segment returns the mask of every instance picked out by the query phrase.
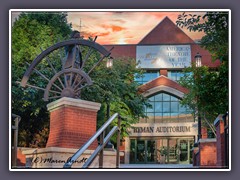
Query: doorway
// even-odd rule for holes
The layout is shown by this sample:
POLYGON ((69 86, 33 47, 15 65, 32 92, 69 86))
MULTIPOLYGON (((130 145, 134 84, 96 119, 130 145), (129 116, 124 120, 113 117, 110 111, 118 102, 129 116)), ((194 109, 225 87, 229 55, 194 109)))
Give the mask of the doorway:
POLYGON ((155 144, 155 140, 143 140, 133 139, 135 140, 131 140, 130 161, 132 163, 146 164, 149 163, 156 163, 156 154, 155 150, 156 146, 155 144))
POLYGON ((152 163, 150 164, 156 163, 177 164, 191 164, 192 162, 192 157, 191 150, 193 146, 194 142, 194 138, 156 138, 152 139, 131 139, 130 142, 130 163, 143 164, 152 163))

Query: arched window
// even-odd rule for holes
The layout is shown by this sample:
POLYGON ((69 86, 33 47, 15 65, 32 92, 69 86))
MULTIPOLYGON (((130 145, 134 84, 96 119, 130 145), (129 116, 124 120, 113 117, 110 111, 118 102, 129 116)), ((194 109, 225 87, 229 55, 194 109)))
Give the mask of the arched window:
POLYGON ((187 107, 180 104, 180 99, 175 96, 162 92, 149 97, 149 103, 150 103, 152 107, 145 108, 145 114, 149 117, 145 119, 141 119, 140 122, 149 123, 158 123, 177 122, 193 122, 194 120, 191 110, 187 107))

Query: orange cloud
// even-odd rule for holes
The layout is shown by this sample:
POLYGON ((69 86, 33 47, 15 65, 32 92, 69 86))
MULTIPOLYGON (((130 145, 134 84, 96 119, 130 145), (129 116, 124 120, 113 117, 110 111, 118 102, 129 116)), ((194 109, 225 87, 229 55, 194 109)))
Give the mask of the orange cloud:
POLYGON ((103 25, 101 26, 106 29, 110 29, 113 31, 111 32, 116 32, 121 31, 127 29, 121 26, 115 25, 103 25))

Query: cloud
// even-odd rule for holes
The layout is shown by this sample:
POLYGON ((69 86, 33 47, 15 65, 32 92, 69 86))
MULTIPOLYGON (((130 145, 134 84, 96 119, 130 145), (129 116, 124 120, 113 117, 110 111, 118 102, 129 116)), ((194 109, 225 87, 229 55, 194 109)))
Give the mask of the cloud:
POLYGON ((115 25, 102 25, 101 27, 105 28, 106 29, 111 29, 112 32, 118 32, 126 29, 126 28, 121 26, 115 25))

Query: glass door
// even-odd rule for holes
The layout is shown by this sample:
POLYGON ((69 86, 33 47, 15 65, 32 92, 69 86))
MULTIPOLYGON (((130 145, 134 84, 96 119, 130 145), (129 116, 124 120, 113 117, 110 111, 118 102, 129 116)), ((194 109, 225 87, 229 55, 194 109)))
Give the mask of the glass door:
POLYGON ((145 140, 137 139, 133 139, 129 142, 131 142, 130 147, 130 163, 137 163, 141 164, 152 163, 156 163, 156 147, 155 140, 145 140))
POLYGON ((145 163, 145 157, 146 153, 145 146, 145 140, 137 140, 137 144, 135 145, 137 145, 136 152, 136 161, 134 162, 139 163, 145 163))
POLYGON ((178 163, 178 146, 177 139, 169 139, 168 142, 168 160, 167 162, 171 164, 175 164, 178 163))
POLYGON ((155 140, 146 140, 146 163, 155 163, 156 161, 156 154, 155 147, 156 149, 155 144, 155 140))
POLYGON ((192 139, 179 139, 179 163, 184 164, 188 164, 192 163, 192 159, 191 150, 193 146, 194 142, 192 139))

